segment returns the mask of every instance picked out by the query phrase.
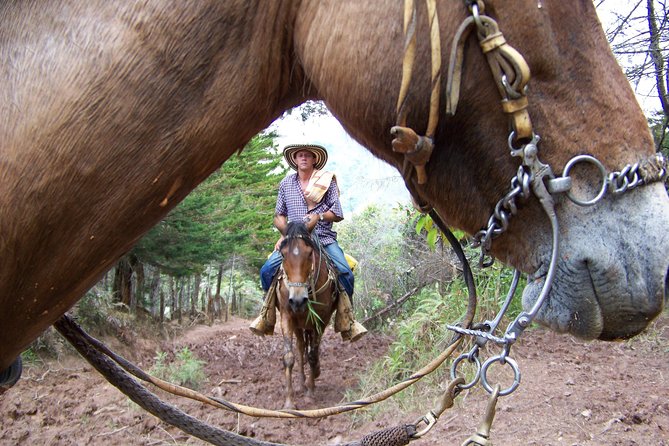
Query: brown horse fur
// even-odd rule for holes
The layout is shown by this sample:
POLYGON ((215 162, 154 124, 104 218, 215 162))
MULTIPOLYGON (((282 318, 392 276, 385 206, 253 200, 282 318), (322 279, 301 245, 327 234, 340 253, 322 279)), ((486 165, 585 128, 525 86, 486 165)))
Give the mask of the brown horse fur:
POLYGON ((302 223, 290 222, 280 249, 283 258, 282 267, 283 271, 277 287, 277 306, 279 310, 284 349, 283 363, 286 382, 284 409, 295 409, 293 397, 292 369, 297 358, 298 382, 298 391, 303 391, 306 383, 307 398, 313 398, 315 380, 320 374, 319 348, 323 332, 327 326, 336 307, 337 297, 336 275, 330 276, 325 253, 311 238, 310 232, 313 228, 309 229, 302 223), (307 380, 304 370, 304 361, 306 357, 311 369, 307 380), (313 288, 290 285, 297 283, 310 283, 313 279, 313 288), (297 354, 294 353, 293 338, 296 342, 297 354), (311 305, 311 311, 306 307, 311 305))
MULTIPOLYGON (((74 304, 136 241, 217 167, 286 110, 308 99, 323 99, 351 135, 374 154, 401 169, 403 155, 392 152, 390 129, 395 123, 395 108, 400 82, 403 44, 401 2, 395 0, 167 1, 54 0, 1 3, 0 51, 2 63, 0 139, 0 370, 4 369, 43 331, 74 304)), ((532 71, 529 113, 541 138, 540 157, 558 173, 574 154, 591 153, 613 171, 655 152, 647 126, 629 85, 608 47, 591 1, 487 0, 485 11, 497 20, 508 41, 524 55, 532 71)), ((554 329, 587 338, 612 339, 637 335, 662 308, 669 249, 665 232, 669 217, 669 203, 662 185, 653 185, 584 209, 560 198, 556 205, 561 227, 560 262, 555 282, 539 319, 554 329)), ((426 184, 416 187, 422 197, 433 203, 449 224, 472 233, 485 226, 496 202, 507 192, 518 165, 507 147, 508 124, 499 107, 499 96, 473 35, 467 46, 459 107, 455 117, 440 116, 426 184)), ((513 218, 508 232, 493 243, 493 255, 531 275, 523 300, 531 305, 543 280, 550 243, 549 226, 534 197, 513 218)), ((421 133, 426 126, 429 97, 428 69, 416 70, 407 101, 407 124, 421 133)), ((442 47, 446 48, 467 12, 461 1, 439 3, 442 47)), ((426 13, 419 1, 417 67, 429 67, 426 13)), ((586 171, 574 188, 580 193, 591 191, 598 181, 586 171)))

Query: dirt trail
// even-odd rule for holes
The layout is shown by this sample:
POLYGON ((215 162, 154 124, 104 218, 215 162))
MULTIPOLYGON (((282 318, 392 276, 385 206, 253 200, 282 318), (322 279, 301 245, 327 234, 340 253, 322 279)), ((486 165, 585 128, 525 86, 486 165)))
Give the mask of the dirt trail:
MULTIPOLYGON (((648 334, 633 341, 621 343, 584 342, 538 329, 530 332, 515 346, 513 352, 522 372, 521 386, 517 391, 499 401, 491 435, 494 445, 648 445, 669 446, 669 319, 665 315, 648 334)), ((74 356, 27 368, 20 383, 0 398, 0 445, 118 445, 203 444, 145 413, 106 382, 80 358, 74 356)), ((195 327, 172 342, 154 343, 143 339, 132 348, 117 346, 120 352, 146 369, 150 368, 157 350, 177 351, 186 346, 206 362, 207 383, 201 389, 204 393, 252 406, 279 408, 283 404, 280 336, 262 339, 252 335, 247 328, 248 321, 233 318, 229 323, 195 327)), ((189 401, 166 398, 192 415, 223 428, 268 441, 302 445, 325 445, 358 439, 366 433, 397 424, 414 422, 422 413, 411 409, 374 414, 373 421, 361 421, 362 416, 340 415, 318 420, 276 420, 239 416, 189 401)), ((358 384, 356 374, 384 355, 392 339, 374 332, 355 344, 343 344, 328 328, 322 344, 322 374, 317 383, 315 406, 324 407, 342 403, 347 389, 355 389, 358 384)), ((482 390, 464 392, 458 399, 456 407, 444 413, 436 426, 424 439, 410 443, 418 445, 459 445, 477 429, 487 402, 482 390)), ((301 395, 297 397, 297 405, 304 408, 309 406, 301 395)))

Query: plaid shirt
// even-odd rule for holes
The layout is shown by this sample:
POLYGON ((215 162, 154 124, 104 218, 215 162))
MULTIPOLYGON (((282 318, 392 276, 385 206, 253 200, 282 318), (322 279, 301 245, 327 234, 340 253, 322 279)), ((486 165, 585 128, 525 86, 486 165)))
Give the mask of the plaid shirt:
MULTIPOLYGON (((309 210, 303 193, 300 187, 299 179, 297 173, 285 177, 280 183, 275 211, 275 215, 282 215, 287 217, 288 221, 302 221, 307 214, 319 214, 331 211, 340 218, 343 218, 343 213, 336 184, 336 180, 333 180, 320 203, 314 208, 309 210)), ((336 232, 332 230, 332 222, 326 221, 319 221, 316 226, 315 230, 319 238, 322 245, 326 246, 336 241, 337 236, 336 232)))

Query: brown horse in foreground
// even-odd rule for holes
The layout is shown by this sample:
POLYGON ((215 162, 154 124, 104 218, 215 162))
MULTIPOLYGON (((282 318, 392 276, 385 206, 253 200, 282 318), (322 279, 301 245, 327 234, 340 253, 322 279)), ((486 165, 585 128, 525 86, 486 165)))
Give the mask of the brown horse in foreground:
MULTIPOLYGON (((400 88, 404 42, 402 3, 396 0, 203 0, 195 2, 86 0, 2 1, 0 8, 0 372, 9 366, 30 343, 69 309, 139 238, 223 162, 288 109, 309 99, 323 99, 348 132, 364 147, 400 170, 405 156, 392 151, 390 130, 396 123, 396 104, 400 88)), ((616 172, 655 153, 650 131, 632 91, 609 48, 591 0, 486 0, 486 13, 497 20, 507 40, 525 57, 532 73, 528 111, 541 141, 539 156, 558 175, 574 155, 588 153, 616 172)), ((654 184, 584 207, 556 195, 554 208, 560 224, 558 261, 554 282, 537 319, 553 329, 585 338, 616 339, 637 335, 663 308, 669 259, 669 200, 662 184, 654 184)), ((520 161, 508 155, 508 118, 500 111, 499 90, 473 34, 466 43, 459 107, 454 117, 441 112, 425 185, 409 180, 421 198, 433 204, 449 225, 474 233, 486 225, 495 205, 507 192, 520 161)), ((543 285, 551 250, 551 230, 538 198, 523 201, 505 233, 492 243, 492 255, 530 275, 522 300, 531 307, 543 285)), ((429 29, 424 4, 418 1, 416 67, 406 103, 408 125, 422 132, 427 124, 430 83, 429 29)), ((440 40, 446 48, 469 13, 462 0, 438 2, 440 40)), ((595 196, 601 184, 596 170, 580 167, 571 189, 580 196, 595 196)))
POLYGON ((280 319, 284 348, 283 360, 286 382, 286 397, 284 408, 294 409, 292 378, 292 371, 296 358, 298 371, 298 391, 303 391, 306 383, 307 398, 313 398, 315 380, 320 374, 319 348, 322 336, 336 307, 337 275, 330 273, 333 267, 328 265, 325 252, 311 237, 311 232, 303 223, 290 222, 287 228, 285 237, 280 247, 280 251, 283 257, 282 272, 277 286, 278 292, 277 306, 280 312, 280 319), (310 373, 307 380, 304 371, 304 363, 305 357, 309 363, 310 373), (293 337, 296 341, 297 355, 294 354, 293 337))

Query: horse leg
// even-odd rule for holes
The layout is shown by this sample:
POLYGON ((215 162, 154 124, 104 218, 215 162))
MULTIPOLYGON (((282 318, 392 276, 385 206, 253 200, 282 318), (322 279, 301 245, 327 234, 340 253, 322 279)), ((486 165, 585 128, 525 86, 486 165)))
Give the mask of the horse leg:
POLYGON ((305 356, 305 330, 301 329, 296 329, 295 332, 296 337, 297 355, 297 364, 299 375, 298 373, 297 391, 301 393, 305 391, 305 379, 306 379, 304 370, 305 356))
POLYGON ((293 399, 292 376, 292 369, 294 364, 293 341, 293 332, 289 318, 282 313, 281 323, 283 339, 284 353, 283 359, 285 379, 286 384, 285 391, 286 396, 285 397, 284 409, 296 409, 293 399))
POLYGON ((22 364, 21 355, 5 370, 0 372, 0 396, 7 389, 13 386, 19 379, 22 373, 22 364))
POLYGON ((307 396, 312 399, 314 395, 315 381, 320 375, 319 347, 322 336, 316 333, 311 333, 308 340, 308 352, 307 356, 310 367, 310 374, 307 383, 307 396))

